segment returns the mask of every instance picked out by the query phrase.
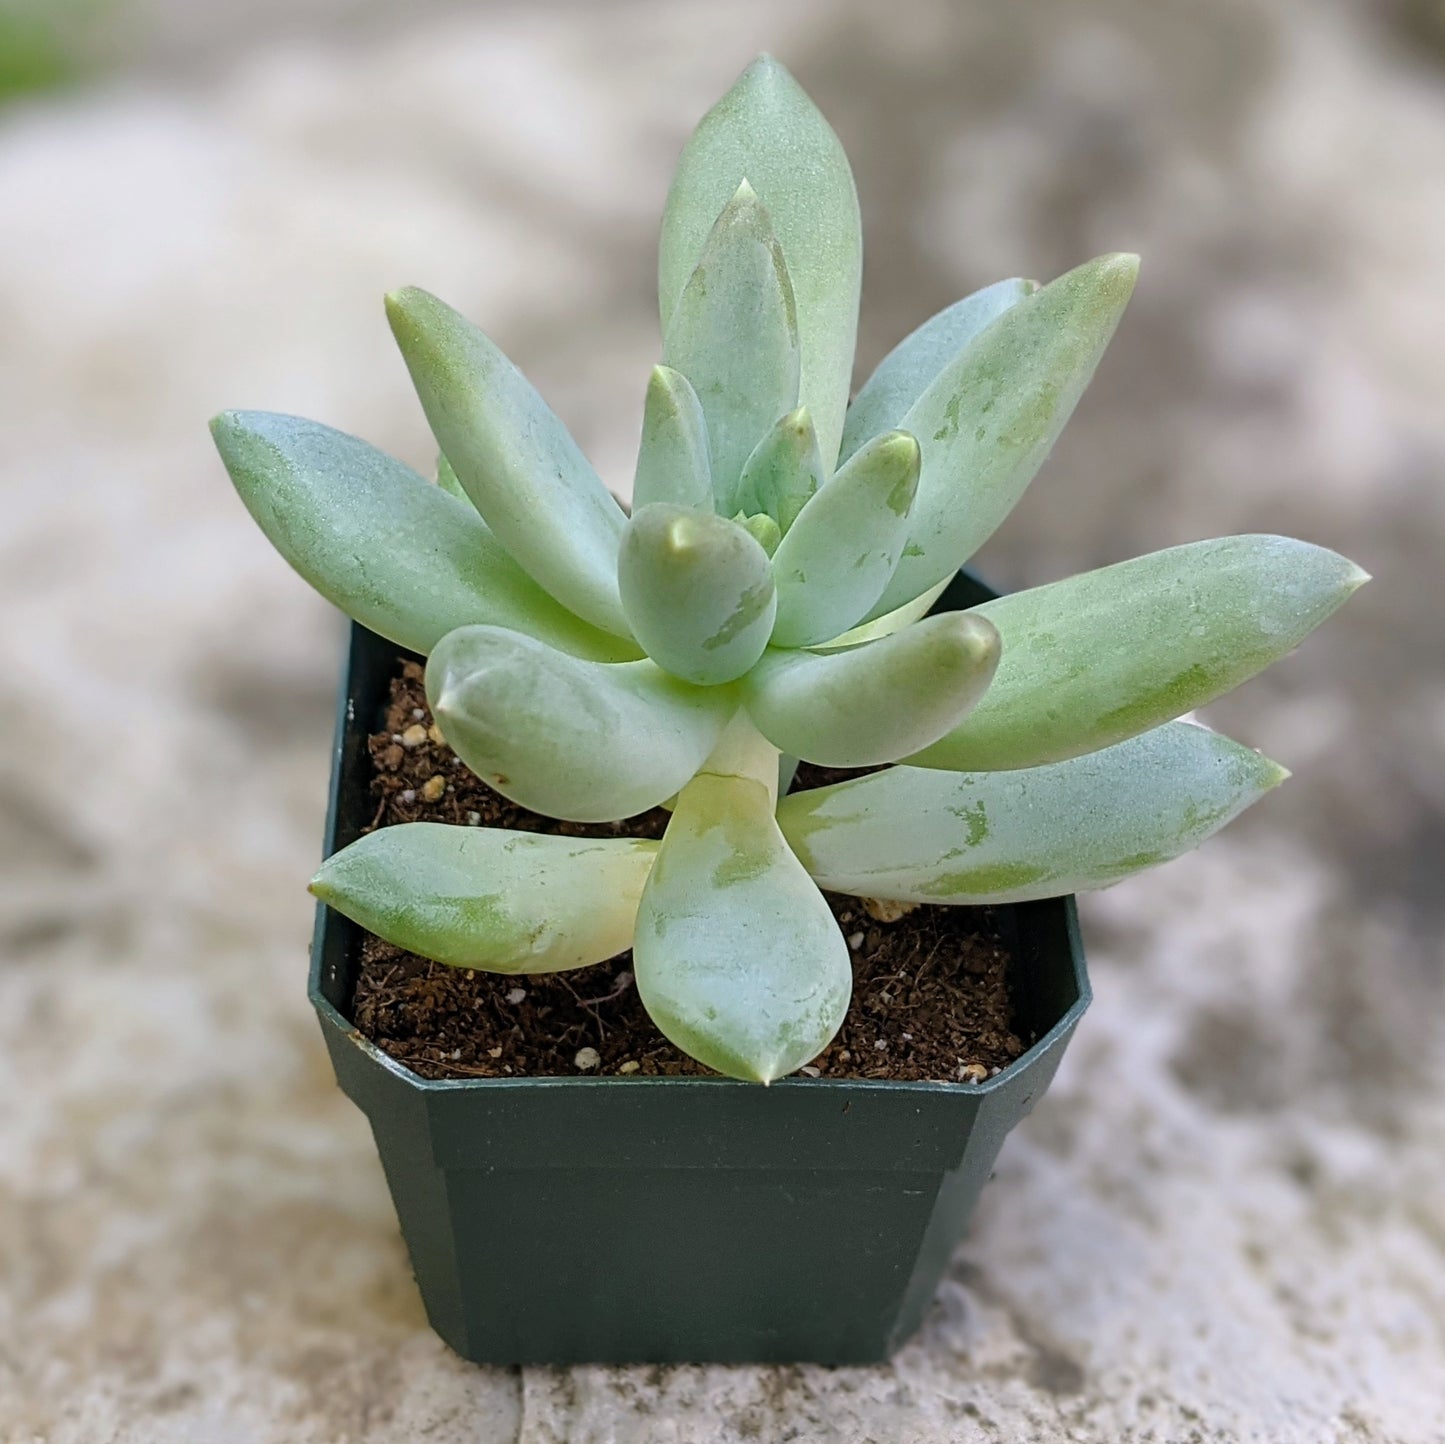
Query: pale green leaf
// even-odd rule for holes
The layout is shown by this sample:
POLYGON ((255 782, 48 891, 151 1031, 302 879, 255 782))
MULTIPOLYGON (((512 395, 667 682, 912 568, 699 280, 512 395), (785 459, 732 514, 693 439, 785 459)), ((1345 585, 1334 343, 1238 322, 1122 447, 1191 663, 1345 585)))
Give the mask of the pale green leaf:
POLYGON ((865 616, 889 583, 907 540, 919 476, 920 449, 916 440, 905 432, 891 432, 870 441, 806 504, 774 554, 774 575, 779 596, 773 640, 779 646, 806 646, 835 639, 865 616))
POLYGON ((822 789, 792 794, 779 804, 779 823, 794 850, 822 888, 859 895, 928 903, 979 904, 1013 903, 1103 887, 1193 849, 1288 775, 1280 766, 1214 732, 1189 723, 1173 722, 1102 751, 1034 769, 966 774, 897 767, 822 789))
POLYGON ((517 628, 578 656, 614 661, 639 655, 632 645, 592 628, 559 605, 520 569, 472 509, 390 456, 356 437, 301 418, 258 412, 226 412, 215 418, 211 428, 220 454, 247 509, 286 561, 328 600, 363 625, 402 646, 424 654, 449 630, 475 622, 517 628))
POLYGON ((688 379, 680 373, 662 365, 653 369, 645 401, 642 435, 632 494, 633 511, 655 502, 666 502, 696 510, 714 511, 714 502, 706 425, 702 407, 688 379))
POLYGON ((496 536, 522 568, 563 605, 595 625, 622 637, 628 634, 616 592, 616 549, 626 518, 565 427, 522 374, 483 333, 428 292, 409 287, 387 297, 388 317, 433 431, 463 488, 496 536))
POLYGON ((1204 541, 1165 550, 982 604, 972 612, 990 619, 1003 637, 1003 659, 988 695, 959 727, 909 760, 910 765, 969 770, 1033 767, 1106 747, 1209 703, 1293 649, 1367 578, 1352 562, 1331 551, 1286 537, 1247 535, 1204 541))
POLYGON ((638 814, 673 796, 707 758, 738 705, 733 688, 692 688, 646 660, 616 665, 585 663, 516 633, 493 627, 466 627, 450 633, 434 648, 426 670, 427 697, 442 733, 464 763, 498 791, 524 807, 549 816, 584 822, 610 821, 638 814))
POLYGON ((971 613, 951 612, 928 618, 887 637, 846 651, 827 653, 770 649, 744 680, 744 702, 757 728, 784 753, 827 767, 862 767, 891 762, 943 735, 974 707, 987 688, 999 658, 999 635, 989 623, 971 613))
POLYGON ((778 523, 767 513, 755 513, 749 516, 739 513, 734 519, 738 525, 742 526, 748 533, 770 557, 775 551, 781 539, 781 533, 778 523))
POLYGON ((808 500, 826 479, 816 433, 806 408, 799 408, 782 416, 762 439, 744 464, 737 495, 737 511, 747 515, 763 514, 774 520, 780 533, 787 533, 808 500))
POLYGON ((1011 278, 983 288, 954 303, 918 327, 886 355, 850 404, 844 427, 840 460, 845 460, 871 438, 896 427, 945 366, 954 360, 979 333, 1018 301, 1038 289, 1037 282, 1011 278))
POLYGON ((654 1022, 675 1045, 713 1069, 733 1077, 767 1083, 804 1065, 830 1042, 846 1015, 852 980, 849 952, 827 903, 785 843, 774 820, 769 787, 752 778, 705 773, 690 782, 678 798, 638 912, 633 966, 639 993, 654 1022))
POLYGON ((328 859, 311 883, 311 893, 370 932, 399 947, 450 966, 509 974, 547 973, 591 965, 620 954, 632 945, 637 906, 659 844, 648 840, 576 838, 418 822, 379 828, 328 859))
POLYGON ((620 592, 632 631, 651 659, 675 675, 700 686, 728 682, 744 674, 764 652, 772 628, 777 599, 767 553, 746 529, 725 518, 658 503, 635 511, 624 536, 619 561, 620 592))
POLYGON ((448 494, 463 502, 470 508, 474 509, 470 500, 457 477, 454 469, 443 453, 438 453, 436 466, 437 474, 436 480, 439 487, 448 494))
POLYGON ((922 448, 922 468, 910 537, 898 567, 873 615, 883 615, 958 570, 1008 515, 1043 462, 1088 383, 1129 299, 1137 274, 1137 256, 1108 254, 1076 269, 1010 307, 939 374, 899 424, 917 437, 922 448))
POLYGON ((705 415, 713 487, 718 510, 728 516, 736 512, 740 477, 748 457, 779 416, 797 406, 799 366, 797 321, 792 288, 769 216, 745 181, 717 218, 665 332, 663 354, 666 365, 682 373, 692 383, 705 415))
POLYGON ((951 583, 952 578, 945 578, 920 596, 892 611, 858 625, 842 635, 832 639, 820 649, 829 650, 858 645, 891 635, 927 615, 951 583))
POLYGON ((659 298, 665 333, 717 215, 742 181, 749 181, 772 217, 796 298, 802 360, 799 399, 812 413, 825 463, 830 470, 836 457, 851 383, 861 279, 862 236, 857 197, 849 164, 839 140, 811 100, 782 65, 766 55, 753 64, 701 122, 682 153, 668 198, 659 251, 659 298))

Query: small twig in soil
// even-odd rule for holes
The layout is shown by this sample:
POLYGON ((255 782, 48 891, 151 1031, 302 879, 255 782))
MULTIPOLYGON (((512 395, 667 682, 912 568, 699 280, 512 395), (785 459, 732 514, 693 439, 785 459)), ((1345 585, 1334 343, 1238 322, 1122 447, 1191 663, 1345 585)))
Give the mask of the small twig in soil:
POLYGON ((617 976, 613 990, 606 994, 596 998, 586 1000, 578 999, 582 1006, 590 1008, 616 1000, 625 994, 632 985, 633 980, 631 972, 623 971, 617 976))
POLYGON ((625 971, 618 975, 613 990, 605 995, 589 999, 581 997, 566 979, 559 977, 580 1007, 588 1011, 598 1029, 599 1040, 606 1038, 606 1025, 600 1013, 596 1011, 601 1005, 614 1001, 624 995, 632 985, 632 975, 625 971))
POLYGON ((919 983, 922 977, 934 960, 941 948, 944 939, 938 938, 935 942, 924 961, 920 966, 912 981, 913 990, 916 996, 919 983))

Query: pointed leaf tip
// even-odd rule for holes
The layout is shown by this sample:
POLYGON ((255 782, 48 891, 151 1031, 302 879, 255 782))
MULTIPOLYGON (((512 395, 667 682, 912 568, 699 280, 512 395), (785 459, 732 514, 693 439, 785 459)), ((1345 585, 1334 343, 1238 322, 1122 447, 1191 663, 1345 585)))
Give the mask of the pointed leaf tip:
POLYGON ((215 443, 243 503, 283 558, 319 593, 369 629, 423 655, 454 627, 483 622, 515 627, 577 655, 619 659, 638 655, 629 645, 596 630, 565 610, 521 570, 471 507, 450 496, 399 461, 358 438, 303 418, 253 411, 227 411, 214 418, 211 427, 215 443))
POLYGON ((744 681, 746 705, 758 728, 785 754, 827 767, 866 767, 891 762, 946 734, 984 697, 999 660, 999 633, 980 616, 952 611, 931 617, 879 640, 844 651, 823 654, 793 650, 770 650, 744 681))
POLYGON ((921 448, 916 437, 906 431, 897 430, 884 434, 879 440, 880 463, 896 470, 904 478, 899 487, 911 498, 916 487, 921 459, 921 448))
POLYGON ((873 615, 877 617, 906 603, 962 566, 1006 517, 1040 468, 1094 373, 1132 291, 1138 258, 1119 254, 1094 258, 1009 307, 946 365, 898 423, 921 438, 923 465, 909 546, 873 615))
POLYGON ((626 518, 558 417, 518 369, 483 332, 437 298, 418 288, 405 288, 387 297, 388 316, 434 435, 480 515, 518 564, 565 607, 602 629, 624 638, 628 632, 616 591, 616 548, 626 518))
POLYGON ((871 438, 898 424, 946 366, 1004 312, 1039 288, 1038 284, 1011 278, 977 290, 931 317, 897 344, 876 367, 848 408, 840 455, 845 461, 871 438))
POLYGON ((706 1065, 729 1076, 765 1084, 804 1065, 827 1045, 843 1021, 851 990, 851 957, 829 906, 782 838, 774 818, 770 790, 759 781, 739 776, 702 773, 681 792, 638 909, 634 959, 637 988, 650 1015, 670 1041, 706 1065))
POLYGON ((941 741, 907 760, 913 765, 959 770, 1005 770, 1061 761, 1112 745, 1210 703, 1285 655, 1339 608, 1357 586, 1358 567, 1335 552, 1290 538, 1250 534, 1185 544, 984 603, 974 610, 994 622, 1003 637, 1003 658, 993 685, 976 710, 941 741))
POLYGON ((715 509, 706 421, 701 404, 688 378, 670 367, 659 365, 653 368, 646 393, 642 430, 632 496, 633 512, 657 501, 709 512, 715 509))
POLYGON ((692 688, 648 661, 620 665, 592 664, 568 657, 520 634, 493 627, 468 627, 449 633, 433 651, 426 670, 427 695, 444 737, 470 768, 509 799, 545 815, 583 822, 612 821, 647 810, 675 794, 710 754, 737 706, 728 688, 692 688))
POLYGON ((861 275, 861 228, 852 176, 840 142, 807 94, 782 64, 766 55, 755 60, 704 117, 684 149, 668 196, 659 252, 659 305, 665 333, 719 210, 745 176, 768 211, 780 243, 796 302, 801 353, 800 397, 812 409, 825 462, 831 467, 835 458, 850 387, 861 275))
POLYGON ((739 185, 708 232, 696 266, 688 278, 664 334, 664 364, 685 376, 699 397, 705 421, 712 482, 719 509, 728 516, 736 510, 740 478, 751 452, 779 416, 797 406, 800 354, 796 301, 788 270, 766 208, 745 181, 739 185))
POLYGON ((1011 772, 943 773, 902 766, 783 799, 778 808, 778 821, 790 844, 821 887, 865 896, 944 904, 1000 904, 1049 897, 1108 886, 1195 848, 1281 781, 1282 767, 1201 725, 1173 722, 1117 745, 1060 763, 1011 772))
POLYGON ((780 534, 786 533, 827 477, 812 419, 806 407, 798 407, 780 418, 761 439, 746 460, 730 505, 747 515, 764 513, 776 522, 780 534))
POLYGON ((658 844, 634 839, 576 838, 412 822, 371 832, 327 860, 309 886, 313 895, 363 927, 399 947, 451 966, 505 973, 543 973, 590 965, 616 955, 631 945, 638 902, 658 844))
POLYGON ((882 594, 898 566, 908 539, 920 472, 920 449, 914 436, 895 431, 872 440, 851 456, 840 471, 808 500, 774 554, 774 574, 778 591, 778 613, 772 640, 775 646, 799 647, 832 641, 861 620, 882 594))
POLYGON ((720 103, 732 97, 741 97, 757 92, 765 94, 769 91, 801 97, 810 107, 815 104, 790 69, 772 53, 763 50, 740 72, 720 103))

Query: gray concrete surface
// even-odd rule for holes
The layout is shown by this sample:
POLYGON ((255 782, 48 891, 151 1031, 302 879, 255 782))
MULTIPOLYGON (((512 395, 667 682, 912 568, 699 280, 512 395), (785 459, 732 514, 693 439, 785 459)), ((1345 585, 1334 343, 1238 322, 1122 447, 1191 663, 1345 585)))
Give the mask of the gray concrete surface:
POLYGON ((1239 1441, 1425 1444, 1445 1439, 1445 1126, 1441 948, 1445 699, 1439 571, 1445 532, 1445 62, 1414 6, 1238 0, 1207 7, 1128 0, 965 7, 942 3, 420 7, 340 33, 335 5, 283 33, 263 6, 205 36, 193 7, 152 3, 173 44, 88 92, 0 112, 0 701, 0 1440, 17 1444, 411 1444, 701 1444, 705 1441, 1239 1441), (1142 250, 1146 276, 1109 360, 1051 464, 983 559, 1005 584, 1040 580, 1206 534, 1281 529, 1348 551, 1379 578, 1300 653, 1209 716, 1295 769, 1295 781, 1202 853, 1091 901, 1085 912, 1099 997, 1049 1098, 1013 1139, 923 1334, 889 1368, 481 1370, 461 1364, 425 1329, 365 1124, 335 1090, 304 999, 303 976, 339 626, 255 535, 209 451, 202 422, 223 405, 293 410, 354 430, 421 463, 429 448, 377 302, 396 283, 426 284, 475 316, 531 371, 612 482, 626 483, 653 334, 653 233, 675 149, 702 107, 764 45, 792 62, 855 154, 868 230, 863 362, 955 294, 1012 271, 1048 276, 1104 248, 1142 250))

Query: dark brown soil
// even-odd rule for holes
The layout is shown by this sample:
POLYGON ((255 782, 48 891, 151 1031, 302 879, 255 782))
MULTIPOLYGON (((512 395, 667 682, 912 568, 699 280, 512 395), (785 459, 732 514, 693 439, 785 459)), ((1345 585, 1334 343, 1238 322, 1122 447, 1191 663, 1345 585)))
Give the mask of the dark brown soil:
MULTIPOLYGON (((505 976, 448 968, 366 935, 354 1009, 356 1027, 386 1052, 426 1078, 600 1074, 705 1074, 709 1071, 675 1049, 652 1025, 632 984, 630 952, 594 968, 532 977, 505 976)), ((820 1076, 980 1082, 1020 1056, 1028 1042, 1015 1034, 1009 990, 1010 959, 987 909, 918 907, 890 920, 889 908, 844 895, 826 895, 854 954, 854 995, 839 1037, 812 1064, 820 1076)), ((530 813, 499 796, 460 763, 431 725, 418 664, 407 662, 393 683, 384 731, 370 738, 377 810, 372 826, 426 820, 574 835, 660 837, 670 815, 662 808, 618 824, 572 824, 530 813)), ((804 766, 795 785, 818 786, 838 776, 804 766)))

